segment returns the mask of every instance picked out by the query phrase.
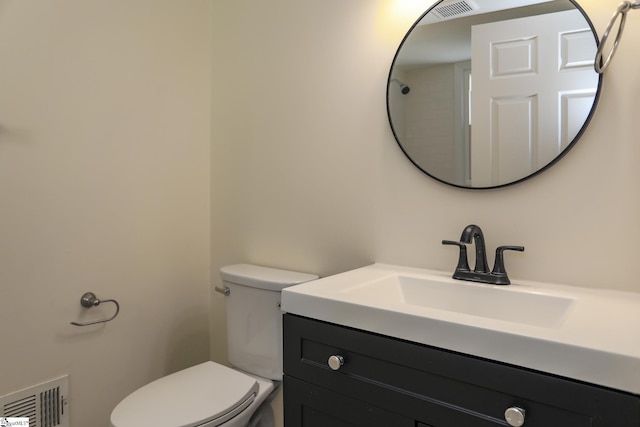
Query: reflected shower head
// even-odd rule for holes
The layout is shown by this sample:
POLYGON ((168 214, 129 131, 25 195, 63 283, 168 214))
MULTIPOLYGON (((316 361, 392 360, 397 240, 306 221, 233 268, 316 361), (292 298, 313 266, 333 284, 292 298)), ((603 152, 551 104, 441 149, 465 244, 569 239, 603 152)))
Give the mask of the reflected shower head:
POLYGON ((392 82, 396 82, 400 87, 401 93, 404 95, 408 94, 410 91, 410 87, 399 80, 395 78, 390 81, 392 82))

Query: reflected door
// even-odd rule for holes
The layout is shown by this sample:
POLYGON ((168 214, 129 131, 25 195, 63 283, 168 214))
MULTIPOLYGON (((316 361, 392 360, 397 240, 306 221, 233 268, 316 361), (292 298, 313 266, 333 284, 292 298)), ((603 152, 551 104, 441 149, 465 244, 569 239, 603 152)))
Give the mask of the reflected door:
POLYGON ((578 10, 562 12, 473 26, 472 31, 472 72, 473 86, 471 106, 472 125, 470 150, 472 162, 471 178, 473 187, 486 187, 502 185, 528 175, 522 171, 528 170, 532 173, 543 167, 557 157, 577 135, 590 112, 596 93, 598 77, 593 68, 596 46, 593 33, 578 10))

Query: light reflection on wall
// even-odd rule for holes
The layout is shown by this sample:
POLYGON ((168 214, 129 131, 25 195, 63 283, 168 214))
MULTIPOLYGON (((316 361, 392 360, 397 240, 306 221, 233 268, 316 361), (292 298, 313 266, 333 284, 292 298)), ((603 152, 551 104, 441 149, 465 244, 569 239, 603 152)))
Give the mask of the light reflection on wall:
POLYGON ((397 44, 402 40, 397 38, 399 34, 404 35, 414 22, 437 1, 431 0, 386 0, 379 3, 376 20, 376 26, 379 34, 383 41, 397 44))

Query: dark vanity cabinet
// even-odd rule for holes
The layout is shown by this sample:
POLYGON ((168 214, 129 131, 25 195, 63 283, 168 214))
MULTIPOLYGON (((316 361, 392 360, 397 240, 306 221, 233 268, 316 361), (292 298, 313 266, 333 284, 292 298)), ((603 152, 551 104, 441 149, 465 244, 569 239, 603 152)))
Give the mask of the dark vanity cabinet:
POLYGON ((415 343, 285 313, 284 321, 284 414, 286 427, 335 427, 350 426, 373 427, 490 427, 516 425, 528 427, 640 427, 640 397, 630 394, 415 343), (505 412, 511 419, 507 422, 505 412))

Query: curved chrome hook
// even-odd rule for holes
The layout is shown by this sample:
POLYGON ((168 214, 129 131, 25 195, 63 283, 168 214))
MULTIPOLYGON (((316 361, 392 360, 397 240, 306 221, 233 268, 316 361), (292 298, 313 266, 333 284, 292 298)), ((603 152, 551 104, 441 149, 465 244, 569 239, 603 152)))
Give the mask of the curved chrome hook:
POLYGON ((119 304, 116 300, 112 299, 107 299, 101 300, 97 298, 95 294, 91 292, 86 292, 81 298, 80 302, 83 307, 88 308, 94 307, 99 305, 104 302, 110 302, 115 304, 116 310, 114 314, 110 317, 106 319, 94 321, 86 322, 70 322, 70 324, 77 326, 87 326, 101 323, 105 323, 115 319, 118 314, 120 309, 119 304))
POLYGON ((596 54, 594 66, 597 73, 602 74, 609 65, 616 51, 622 36, 626 20, 627 12, 631 9, 635 9, 640 8, 640 0, 635 2, 623 1, 618 7, 616 11, 613 15, 604 33, 596 54), (602 61, 603 55, 604 47, 613 27, 618 20, 620 16, 620 21, 613 45, 604 62, 602 61))

